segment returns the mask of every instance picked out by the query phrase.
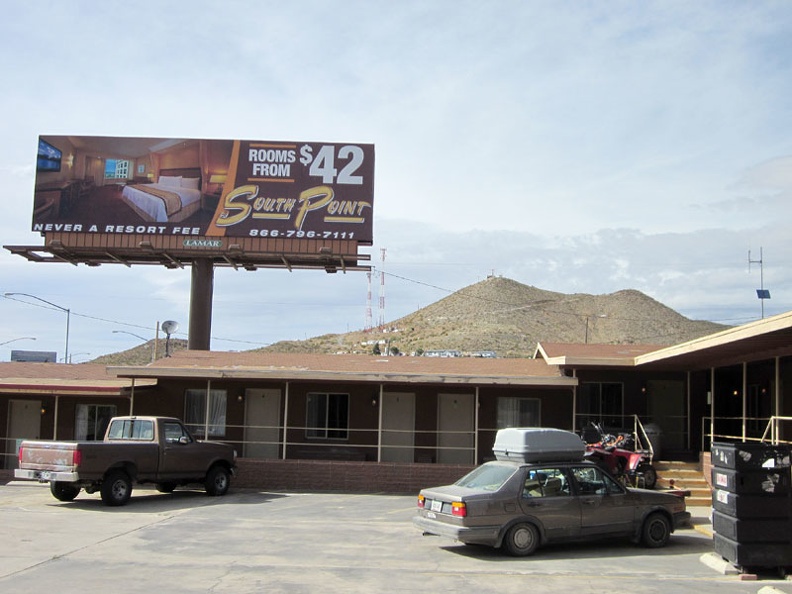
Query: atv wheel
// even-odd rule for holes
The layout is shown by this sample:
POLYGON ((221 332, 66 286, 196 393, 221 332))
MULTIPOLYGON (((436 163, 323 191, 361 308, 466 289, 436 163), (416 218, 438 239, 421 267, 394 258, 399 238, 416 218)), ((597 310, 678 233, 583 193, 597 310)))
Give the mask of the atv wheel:
POLYGON ((640 464, 637 469, 637 473, 643 475, 643 488, 650 489, 654 489, 656 485, 657 481, 657 473, 653 466, 649 464, 640 464))

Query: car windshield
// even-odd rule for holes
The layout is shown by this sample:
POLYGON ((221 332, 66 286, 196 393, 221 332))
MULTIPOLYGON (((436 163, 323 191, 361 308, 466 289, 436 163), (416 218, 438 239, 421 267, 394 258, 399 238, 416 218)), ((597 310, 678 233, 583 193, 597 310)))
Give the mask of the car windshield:
POLYGON ((493 491, 498 489, 512 476, 517 469, 511 466, 493 464, 491 465, 484 465, 475 469, 455 483, 455 485, 467 488, 489 490, 493 491))

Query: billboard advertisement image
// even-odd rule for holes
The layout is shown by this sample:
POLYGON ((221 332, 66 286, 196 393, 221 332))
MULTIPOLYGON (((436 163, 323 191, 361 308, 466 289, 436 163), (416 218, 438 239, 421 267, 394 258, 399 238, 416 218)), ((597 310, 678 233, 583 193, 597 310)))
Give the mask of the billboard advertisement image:
POLYGON ((61 136, 46 136, 39 138, 32 230, 42 234, 61 233, 107 236, 126 235, 288 239, 351 240, 360 244, 372 244, 374 168, 374 145, 354 143, 61 136))

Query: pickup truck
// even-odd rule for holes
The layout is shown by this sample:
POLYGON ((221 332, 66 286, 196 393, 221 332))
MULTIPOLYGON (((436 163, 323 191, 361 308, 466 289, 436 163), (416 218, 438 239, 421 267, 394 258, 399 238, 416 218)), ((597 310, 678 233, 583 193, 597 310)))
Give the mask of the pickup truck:
POLYGON ((179 419, 163 417, 127 416, 111 418, 103 441, 22 441, 18 454, 19 466, 15 471, 15 478, 49 482, 51 493, 59 501, 73 501, 82 488, 88 493, 100 492, 103 503, 110 506, 126 505, 131 495, 133 482, 138 484, 153 483, 160 492, 171 493, 177 486, 202 483, 209 496, 220 496, 227 492, 236 467, 236 452, 232 446, 224 443, 196 441, 179 419))

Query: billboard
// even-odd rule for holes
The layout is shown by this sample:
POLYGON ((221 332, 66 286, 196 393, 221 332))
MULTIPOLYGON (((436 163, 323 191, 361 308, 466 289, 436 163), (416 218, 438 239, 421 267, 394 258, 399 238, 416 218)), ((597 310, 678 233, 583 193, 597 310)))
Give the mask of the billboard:
POLYGON ((179 139, 122 137, 46 136, 39 138, 32 230, 43 235, 58 233, 93 235, 105 242, 117 235, 175 236, 197 238, 239 238, 347 240, 370 245, 373 241, 374 145, 356 143, 179 139))

